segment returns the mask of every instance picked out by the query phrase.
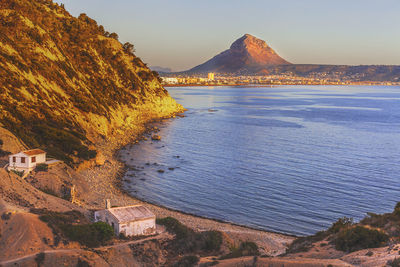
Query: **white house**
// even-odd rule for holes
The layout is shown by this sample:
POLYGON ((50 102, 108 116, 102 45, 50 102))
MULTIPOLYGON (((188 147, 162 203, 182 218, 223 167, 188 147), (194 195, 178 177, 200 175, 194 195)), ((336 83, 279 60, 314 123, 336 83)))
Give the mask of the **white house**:
POLYGON ((35 168, 37 164, 46 163, 46 152, 40 149, 31 149, 33 150, 29 150, 17 153, 9 156, 9 164, 8 169, 11 170, 24 171, 26 174, 35 168))
POLYGON ((147 235, 151 235, 156 233, 156 225, 155 221, 156 217, 148 208, 142 205, 136 205, 123 207, 119 207, 111 208, 109 200, 106 200, 106 209, 104 210, 95 211, 94 218, 95 216, 95 222, 102 221, 107 223, 112 226, 114 230, 117 235, 121 233, 127 236, 147 235))

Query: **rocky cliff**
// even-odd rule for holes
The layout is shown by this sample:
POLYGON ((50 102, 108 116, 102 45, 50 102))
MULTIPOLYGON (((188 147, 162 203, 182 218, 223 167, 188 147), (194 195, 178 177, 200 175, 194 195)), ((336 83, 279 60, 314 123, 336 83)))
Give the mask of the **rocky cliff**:
POLYGON ((272 48, 268 46, 266 42, 249 34, 246 34, 235 41, 229 49, 219 54, 208 61, 200 65, 195 67, 188 71, 197 73, 206 72, 231 73, 255 71, 268 66, 284 65, 291 64, 279 56, 272 48))
POLYGON ((77 18, 70 15, 64 8, 49 0, 2 0, 0 4, 0 124, 18 137, 29 147, 41 147, 47 150, 50 155, 62 159, 70 164, 76 164, 82 161, 96 156, 96 143, 100 141, 112 141, 154 118, 165 117, 182 110, 181 106, 175 102, 160 84, 158 74, 150 70, 134 52, 134 47, 131 43, 120 44, 117 34, 106 32, 103 27, 83 13, 77 18))

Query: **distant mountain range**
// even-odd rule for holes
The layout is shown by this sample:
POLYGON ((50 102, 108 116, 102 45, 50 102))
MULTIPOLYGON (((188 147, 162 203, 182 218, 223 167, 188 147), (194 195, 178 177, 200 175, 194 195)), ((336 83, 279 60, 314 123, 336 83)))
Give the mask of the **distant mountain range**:
POLYGON ((275 75, 289 72, 298 76, 308 76, 318 74, 336 75, 339 77, 346 77, 350 79, 361 81, 387 81, 400 82, 400 66, 388 65, 362 65, 358 66, 342 65, 297 64, 292 64, 281 57, 264 41, 246 33, 245 35, 233 42, 230 48, 217 55, 204 63, 189 70, 177 73, 185 75, 202 74, 212 72, 224 74, 241 75, 275 75))

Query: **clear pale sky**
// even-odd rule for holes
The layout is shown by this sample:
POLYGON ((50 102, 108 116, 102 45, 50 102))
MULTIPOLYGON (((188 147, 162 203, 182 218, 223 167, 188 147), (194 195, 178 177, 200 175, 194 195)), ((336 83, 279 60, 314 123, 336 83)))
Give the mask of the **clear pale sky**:
POLYGON ((232 42, 247 33, 264 40, 279 54, 291 63, 340 64, 358 65, 363 64, 381 64, 400 65, 400 0, 225 0, 56 0, 55 2, 64 3, 67 10, 74 16, 85 13, 94 19, 108 31, 117 33, 121 42, 129 41, 135 45, 137 55, 151 66, 171 67, 174 71, 190 69, 228 48, 232 42))

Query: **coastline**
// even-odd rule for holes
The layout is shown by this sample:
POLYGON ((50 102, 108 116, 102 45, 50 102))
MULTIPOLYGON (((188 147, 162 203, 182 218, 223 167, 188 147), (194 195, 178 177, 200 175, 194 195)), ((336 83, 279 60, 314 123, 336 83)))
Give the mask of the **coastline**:
MULTIPOLYGON (((83 203, 85 207, 91 210, 104 208, 104 199, 111 199, 112 205, 117 206, 123 206, 137 204, 144 204, 150 208, 158 217, 174 217, 189 227, 199 231, 217 230, 222 232, 237 245, 241 241, 254 241, 259 247, 262 255, 276 256, 285 252, 286 248, 296 237, 292 235, 257 229, 250 227, 237 224, 191 214, 141 200, 131 196, 122 188, 122 180, 126 167, 119 155, 118 151, 127 145, 140 142, 146 134, 151 133, 154 123, 162 123, 166 118, 150 121, 144 124, 139 131, 134 132, 130 137, 123 140, 119 140, 118 144, 106 142, 101 145, 105 159, 104 165, 99 165, 83 170, 79 172, 86 181, 91 186, 91 190, 83 195, 83 203)), ((174 118, 178 114, 172 114, 169 119, 174 118)))
POLYGON ((385 83, 381 83, 361 82, 357 83, 353 82, 354 83, 345 83, 341 84, 333 83, 314 83, 310 84, 304 83, 299 84, 295 83, 271 83, 273 84, 268 83, 264 84, 252 83, 243 83, 221 84, 169 84, 165 84, 162 86, 167 87, 195 87, 193 86, 200 87, 215 87, 234 86, 232 87, 239 86, 248 86, 263 87, 290 86, 296 86, 300 85, 305 86, 399 86, 400 84, 393 83, 389 84, 385 83))

